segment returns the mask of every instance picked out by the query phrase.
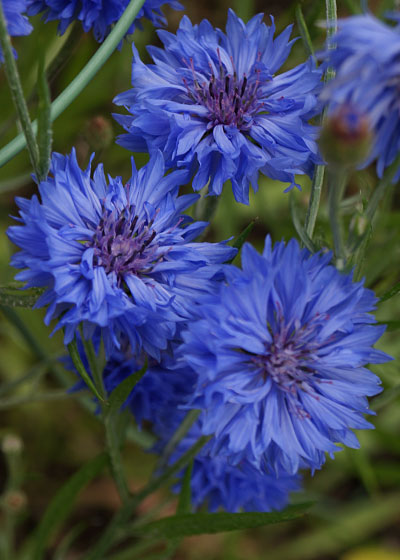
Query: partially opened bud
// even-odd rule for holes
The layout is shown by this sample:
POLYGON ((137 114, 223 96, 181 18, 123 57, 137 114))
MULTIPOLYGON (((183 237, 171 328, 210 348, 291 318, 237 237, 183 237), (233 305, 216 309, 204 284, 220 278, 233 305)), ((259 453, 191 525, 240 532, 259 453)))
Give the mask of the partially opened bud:
POLYGON ((3 498, 3 505, 7 511, 13 514, 17 514, 21 512, 26 507, 27 503, 27 499, 26 494, 18 490, 11 490, 5 494, 3 498))
POLYGON ((99 151, 108 147, 112 143, 114 136, 111 121, 100 115, 94 117, 87 122, 84 133, 86 141, 88 142, 91 151, 99 151))
POLYGON ((355 167, 365 160, 371 148, 373 138, 369 123, 368 117, 359 111, 353 106, 345 104, 341 106, 329 116, 323 126, 319 141, 321 152, 326 161, 334 165, 348 167, 355 167))

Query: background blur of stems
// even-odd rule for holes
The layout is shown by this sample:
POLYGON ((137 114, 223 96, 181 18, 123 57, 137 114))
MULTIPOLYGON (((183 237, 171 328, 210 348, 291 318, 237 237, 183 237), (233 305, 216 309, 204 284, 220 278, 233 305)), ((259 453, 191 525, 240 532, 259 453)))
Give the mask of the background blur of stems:
MULTIPOLYGON (((61 333, 49 338, 49 329, 43 325, 43 312, 1 308, 0 313, 0 438, 3 446, 0 455, 0 559, 24 560, 24 542, 37 526, 53 496, 71 475, 103 451, 104 435, 99 418, 93 414, 93 402, 87 394, 65 394, 64 387, 72 385, 77 379, 56 360, 63 352, 61 333), (15 462, 6 446, 12 434, 21 445, 15 462), (18 510, 10 512, 10 504, 18 510)), ((312 478, 307 475, 304 495, 294 496, 295 501, 315 500, 318 504, 307 517, 271 528, 185 539, 172 557, 179 560, 320 560, 400 560, 399 514, 400 484, 400 446, 398 437, 400 426, 400 382, 397 366, 392 363, 374 370, 382 377, 387 391, 370 403, 379 413, 373 420, 376 430, 360 434, 362 451, 342 451, 312 478)), ((103 161, 106 172, 128 178, 130 171, 130 155, 112 141, 121 131, 110 115, 117 109, 112 102, 114 96, 130 87, 131 47, 125 42, 120 53, 116 52, 80 96, 53 125, 53 149, 66 154, 76 145, 80 164, 86 165, 92 151, 97 150, 96 161, 103 161)), ((49 558, 72 560, 85 557, 85 552, 97 542, 120 505, 118 494, 107 469, 98 462, 96 477, 82 491, 67 517, 52 534, 49 558)), ((206 238, 219 241, 236 235, 257 218, 249 240, 260 248, 267 232, 276 240, 296 235, 288 209, 289 199, 282 184, 261 177, 259 190, 247 207, 236 204, 228 186, 225 190, 206 238)), ((68 55, 63 70, 49 80, 51 100, 56 98, 84 66, 99 46, 90 36, 71 30, 75 50, 68 47, 68 36, 56 37, 56 24, 45 24, 35 17, 33 35, 13 41, 20 55, 17 62, 32 117, 37 117, 37 86, 39 45, 46 44, 46 65, 52 60, 64 45, 68 55)), ((375 214, 372 235, 358 272, 380 296, 399 281, 400 243, 400 188, 387 187, 375 214)), ((231 5, 244 20, 261 11, 274 15, 278 32, 295 21, 300 8, 314 49, 317 53, 324 41, 325 2, 283 0, 235 2, 231 4, 226 0, 197 2, 184 0, 185 11, 195 23, 205 18, 224 29, 227 9, 231 5)), ((25 150, 0 170, 0 286, 12 282, 14 273, 7 264, 13 250, 3 233, 11 221, 8 215, 15 214, 14 196, 31 196, 36 188, 30 178, 31 168, 28 154, 25 150)), ((340 206, 341 226, 346 235, 350 228, 352 233, 347 242, 354 244, 368 232, 367 208, 377 183, 375 168, 349 173, 340 206)), ((147 451, 154 441, 146 431, 139 432, 130 420, 123 457, 123 465, 129 490, 133 492, 145 484, 156 459, 147 451)), ((381 304, 377 312, 378 320, 390 322, 390 329, 379 347, 399 359, 400 300, 398 296, 381 304)), ((11 141, 18 131, 4 76, 0 71, 0 147, 11 141)), ((313 234, 313 241, 317 247, 334 245, 329 230, 328 190, 324 183, 321 193, 321 203, 313 234)), ((142 516, 155 508, 167 515, 176 511, 176 501, 163 504, 170 494, 159 490, 141 504, 139 511, 142 516)), ((303 188, 292 194, 300 224, 305 220, 311 185, 308 178, 298 178, 303 188)), ((145 22, 143 32, 135 32, 134 39, 144 61, 148 61, 145 44, 160 44, 152 27, 145 22)), ((361 3, 357 0, 338 0, 339 17, 361 12, 361 3)), ((288 67, 302 61, 309 53, 300 39, 294 45, 288 67)), ((393 2, 378 0, 368 3, 374 14, 393 8, 393 2)), ((176 31, 182 13, 166 10, 170 31, 176 31)), ((147 553, 133 542, 129 559, 146 558, 147 553)), ((147 160, 147 156, 138 153, 136 160, 139 167, 147 160)), ((295 26, 293 34, 299 36, 301 31, 295 26)), ((113 560, 124 560, 115 553, 113 560)))

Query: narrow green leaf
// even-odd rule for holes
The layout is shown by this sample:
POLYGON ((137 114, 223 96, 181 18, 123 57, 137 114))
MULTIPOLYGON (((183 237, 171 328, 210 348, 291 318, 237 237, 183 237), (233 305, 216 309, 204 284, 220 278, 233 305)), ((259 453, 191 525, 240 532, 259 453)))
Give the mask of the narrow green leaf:
POLYGON ((294 192, 292 191, 289 196, 290 211, 291 213, 292 221, 297 233, 302 241, 303 245, 313 253, 314 253, 318 250, 315 245, 301 224, 298 214, 297 206, 296 205, 294 192))
POLYGON ((38 299, 40 295, 42 295, 45 289, 37 288, 32 288, 25 290, 21 290, 17 285, 13 284, 6 286, 0 286, 0 305, 4 305, 10 307, 32 308, 38 299))
MULTIPOLYGON (((203 436, 172 465, 165 470, 162 475, 150 481, 147 485, 128 501, 115 515, 96 543, 92 550, 88 552, 85 560, 102 560, 109 549, 113 545, 117 531, 127 523, 132 514, 140 503, 148 496, 167 483, 171 483, 174 475, 182 470, 198 453, 203 446, 210 440, 211 436, 203 436)), ((139 526, 137 531, 140 532, 142 525, 139 526)))
POLYGON ((148 366, 147 361, 140 370, 135 372, 122 381, 112 392, 109 397, 108 402, 109 407, 107 411, 107 415, 112 415, 119 411, 121 407, 125 402, 131 392, 147 371, 148 366))
POLYGON ((179 498, 177 509, 177 514, 182 514, 191 513, 191 481, 193 469, 193 465, 194 461, 192 460, 187 467, 182 481, 182 485, 180 493, 179 498))
POLYGON ((240 251, 243 245, 247 238, 250 234, 253 229, 255 224, 258 220, 258 218, 255 218, 249 223, 243 231, 239 234, 237 238, 233 241, 232 246, 236 248, 240 251))
POLYGON ((181 423, 176 430, 170 439, 165 447, 163 454, 159 463, 160 470, 162 470, 168 462, 168 460, 176 447, 186 434, 200 415, 200 410, 195 409, 188 412, 181 423))
MULTIPOLYGON (((144 0, 131 0, 131 1, 108 36, 93 56, 81 71, 74 79, 53 102, 51 108, 51 120, 54 121, 76 98, 91 81, 93 78, 115 50, 129 29, 131 25, 144 3, 144 0)), ((26 144, 26 139, 22 133, 0 150, 0 168, 22 150, 26 144)), ((32 123, 33 134, 37 132, 37 120, 32 123)))
POLYGON ((296 19, 297 23, 303 42, 306 51, 309 56, 312 56, 315 60, 315 54, 310 35, 308 29, 301 7, 300 2, 296 6, 296 19))
POLYGON ((391 298, 399 293, 400 293, 400 282, 398 282, 389 290, 382 295, 379 300, 379 303, 381 303, 391 298))
POLYGON ((72 528, 64 537, 54 553, 53 560, 68 560, 70 549, 73 544, 82 533, 86 527, 84 523, 79 523, 72 528))
POLYGON ((87 463, 72 476, 62 487, 53 499, 46 511, 41 521, 34 534, 34 545, 33 560, 42 560, 44 556, 44 552, 53 534, 69 515, 72 509, 78 494, 88 483, 100 473, 107 463, 107 456, 104 452, 87 463))
POLYGON ((386 321, 379 321, 375 324, 380 325, 386 325, 387 329, 388 332, 394 331, 400 329, 400 320, 390 320, 386 321))
POLYGON ((148 524, 140 528, 141 532, 145 533, 149 532, 158 537, 170 538, 204 534, 211 534, 223 532, 255 528, 270 524, 278 523, 295 519, 303 515, 311 507, 311 503, 290 506, 283 511, 279 512, 263 513, 218 513, 210 514, 206 513, 190 514, 185 514, 168 517, 148 524))
POLYGON ((91 378, 87 372, 81 360, 78 349, 76 339, 75 337, 74 340, 69 344, 67 346, 70 356, 76 369, 83 380, 90 389, 101 402, 105 402, 103 398, 98 391, 91 378))
POLYGON ((37 83, 39 100, 38 109, 38 137, 39 159, 38 166, 39 180, 42 181, 47 177, 50 165, 52 142, 51 111, 51 103, 50 92, 45 67, 44 58, 45 52, 43 48, 39 61, 38 70, 38 85, 37 83))

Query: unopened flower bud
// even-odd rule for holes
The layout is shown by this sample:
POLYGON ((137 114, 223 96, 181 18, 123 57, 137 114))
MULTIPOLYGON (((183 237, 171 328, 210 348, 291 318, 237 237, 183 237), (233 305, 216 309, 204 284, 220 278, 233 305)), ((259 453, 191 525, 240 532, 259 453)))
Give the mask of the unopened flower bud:
POLYGON ((23 443, 21 439, 17 435, 13 434, 8 434, 2 439, 1 447, 2 451, 6 454, 18 454, 22 451, 23 447, 23 443))
POLYGON ((3 496, 3 503, 5 508, 11 513, 16 514, 20 512, 25 508, 27 503, 27 499, 26 494, 18 490, 12 490, 8 492, 3 496))
POLYGON ((109 146, 113 140, 114 135, 111 122, 104 117, 99 115, 94 117, 88 121, 85 130, 85 138, 90 147, 90 149, 95 151, 99 151, 109 146))
POLYGON ((319 143, 322 155, 327 162, 337 166, 350 167, 355 167, 366 159, 372 144, 372 135, 368 117, 350 105, 343 105, 328 117, 322 128, 319 143))

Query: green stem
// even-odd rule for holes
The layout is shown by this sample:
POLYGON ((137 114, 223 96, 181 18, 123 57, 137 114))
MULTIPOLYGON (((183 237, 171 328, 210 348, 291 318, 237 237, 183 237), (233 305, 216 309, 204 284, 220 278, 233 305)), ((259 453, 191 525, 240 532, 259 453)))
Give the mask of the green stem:
POLYGON ((5 70, 12 97, 18 116, 23 132, 24 146, 27 145, 31 163, 36 174, 38 174, 38 170, 39 152, 31 122, 22 87, 16 63, 14 57, 10 37, 7 30, 7 26, 2 5, 2 0, 0 0, 0 42, 4 56, 5 70))
POLYGON ((69 393, 64 390, 57 390, 41 393, 34 392, 27 395, 19 397, 20 396, 6 398, 0 400, 0 410, 4 410, 10 408, 20 405, 40 402, 60 400, 75 398, 79 398, 79 395, 76 393, 69 393))
MULTIPOLYGON (((330 41, 330 40, 337 30, 337 11, 336 0, 326 0, 326 13, 327 29, 328 49, 335 49, 336 45, 330 41)), ((327 68, 324 79, 325 83, 334 77, 334 70, 331 68, 327 68)))
POLYGON ((107 451, 109 457, 111 470, 113 478, 122 502, 122 504, 127 504, 131 496, 126 482, 119 445, 118 438, 115 428, 114 415, 107 415, 103 410, 103 418, 105 430, 107 451))
MULTIPOLYGON (((52 84, 55 79, 59 74, 79 44, 79 40, 83 34, 83 29, 80 23, 75 23, 59 50, 46 68, 47 83, 52 84)), ((6 133, 15 123, 16 117, 15 115, 11 115, 0 127, 0 137, 6 133)), ((35 87, 28 96, 27 101, 28 106, 29 106, 38 100, 38 95, 35 87)))
POLYGON ((325 165, 316 165, 315 167, 311 190, 310 198, 305 222, 304 228, 309 238, 312 240, 313 235, 317 216, 319 208, 322 188, 323 184, 325 169, 325 165))
MULTIPOLYGON (((53 122, 78 96, 90 82, 105 63, 117 47, 125 35, 143 4, 145 0, 131 0, 122 16, 109 35, 80 73, 75 78, 59 96, 53 102, 51 108, 51 121, 53 122)), ((20 134, 0 151, 0 168, 21 151, 25 147, 26 143, 24 135, 20 134)), ((37 121, 33 121, 32 126, 35 134, 37 131, 37 121)))
MULTIPOLYGON (((325 169, 324 165, 317 165, 315 168, 310 197, 304 228, 311 241, 313 236, 316 220, 319 208, 322 188, 323 184, 325 169)), ((328 41, 337 30, 337 15, 336 0, 326 0, 326 9, 327 35, 328 41)), ((323 79, 326 84, 334 75, 332 68, 328 68, 323 79)), ((326 109, 322 112, 321 124, 324 122, 326 113, 326 109)), ((336 47, 333 43, 328 44, 328 48, 333 49, 336 47)))
POLYGON ((329 216, 333 238, 334 249, 338 268, 342 269, 346 258, 343 236, 343 230, 341 217, 340 204, 345 190, 347 175, 343 170, 333 169, 335 170, 329 170, 328 179, 328 194, 329 216))
POLYGON ((152 481, 128 501, 128 503, 119 510, 115 515, 108 526, 100 537, 92 551, 87 554, 86 560, 102 560, 114 543, 115 532, 129 521, 130 517, 137 507, 145 498, 167 482, 174 475, 185 467, 191 461, 210 438, 207 436, 203 436, 179 459, 174 464, 164 471, 164 473, 152 481))
POLYGON ((187 414, 177 429, 174 433, 169 441, 166 446, 160 462, 159 468, 161 469, 167 464, 170 457, 177 445, 181 440, 187 433, 199 416, 200 412, 199 410, 190 410, 187 414))
POLYGON ((314 49, 308 29, 301 7, 301 3, 297 3, 295 11, 297 23, 303 42, 303 43, 308 55, 313 57, 314 61, 316 60, 314 49))
MULTIPOLYGON (((367 222, 366 230, 372 225, 376 212, 380 203, 384 197, 387 191, 387 188, 391 185, 400 165, 400 153, 385 171, 383 176, 376 187, 371 196, 363 215, 367 222)), ((348 251, 352 254, 360 248, 364 241, 367 234, 358 235, 353 231, 350 236, 348 242, 348 251)))
POLYGON ((81 377, 88 387, 99 400, 100 402, 104 402, 103 394, 102 396, 99 391, 93 382, 91 377, 87 372, 83 364, 79 354, 76 338, 74 338, 72 342, 67 345, 67 348, 73 363, 77 371, 81 377))
POLYGON ((89 366, 93 379, 95 385, 97 390, 101 396, 103 401, 106 401, 106 393, 103 379, 102 372, 98 366, 98 362, 96 354, 93 345, 92 340, 88 341, 84 338, 83 333, 81 328, 81 338, 85 351, 89 366))

